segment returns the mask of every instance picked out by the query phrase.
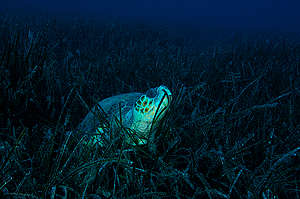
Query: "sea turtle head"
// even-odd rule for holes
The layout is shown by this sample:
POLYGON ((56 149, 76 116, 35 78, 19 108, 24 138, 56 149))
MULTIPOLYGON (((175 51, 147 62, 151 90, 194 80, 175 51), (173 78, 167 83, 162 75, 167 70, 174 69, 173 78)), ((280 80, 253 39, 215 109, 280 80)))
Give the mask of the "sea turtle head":
POLYGON ((155 125, 165 114, 168 108, 172 98, 172 95, 170 91, 167 87, 162 85, 156 88, 152 88, 147 91, 146 94, 140 96, 140 97, 135 103, 133 110, 133 121, 131 127, 131 129, 137 132, 140 136, 144 138, 141 142, 144 143, 148 139, 147 137, 151 128, 155 127, 155 125))

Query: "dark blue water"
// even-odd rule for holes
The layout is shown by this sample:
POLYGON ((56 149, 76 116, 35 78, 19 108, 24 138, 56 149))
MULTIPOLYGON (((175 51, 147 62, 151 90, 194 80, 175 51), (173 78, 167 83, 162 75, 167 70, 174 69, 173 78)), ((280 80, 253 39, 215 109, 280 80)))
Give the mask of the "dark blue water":
POLYGON ((36 15, 45 14, 59 16, 82 16, 80 17, 92 16, 100 19, 111 18, 122 20, 139 21, 139 22, 167 24, 182 24, 200 27, 209 26, 222 28, 243 29, 260 30, 287 31, 291 32, 300 31, 300 1, 294 0, 285 1, 283 0, 255 0, 249 1, 229 0, 225 1, 209 0, 166 0, 162 1, 156 0, 130 0, 124 1, 118 0, 102 1, 91 0, 81 1, 75 0, 57 1, 59 0, 50 1, 30 0, 26 1, 16 0, 7 1, 1 0, 0 12, 5 13, 13 13, 19 15, 36 15))

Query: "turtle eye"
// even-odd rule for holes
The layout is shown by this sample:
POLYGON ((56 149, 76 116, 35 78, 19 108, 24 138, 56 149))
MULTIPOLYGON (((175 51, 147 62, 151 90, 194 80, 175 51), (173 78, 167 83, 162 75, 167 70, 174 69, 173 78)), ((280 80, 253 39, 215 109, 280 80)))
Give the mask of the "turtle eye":
POLYGON ((157 90, 152 88, 150 89, 146 92, 146 96, 150 98, 154 98, 157 94, 157 90))

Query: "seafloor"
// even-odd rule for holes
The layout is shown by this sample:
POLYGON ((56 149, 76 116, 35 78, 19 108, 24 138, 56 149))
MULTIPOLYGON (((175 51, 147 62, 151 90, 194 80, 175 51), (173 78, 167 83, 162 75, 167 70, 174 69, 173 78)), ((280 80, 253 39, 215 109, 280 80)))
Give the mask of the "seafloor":
POLYGON ((166 28, 153 25, 79 19, 69 20, 59 20, 52 18, 0 16, 0 197, 5 198, 188 198, 226 198, 251 199, 300 198, 300 38, 300 34, 283 32, 222 30, 202 27, 192 31, 180 28, 166 28), (89 138, 78 136, 76 128, 96 102, 105 98, 126 92, 142 92, 163 84, 172 91, 174 97, 170 107, 155 133, 155 142, 142 146, 130 146, 123 142, 123 136, 127 131, 121 129, 112 143, 105 146, 87 146, 84 140, 89 138))

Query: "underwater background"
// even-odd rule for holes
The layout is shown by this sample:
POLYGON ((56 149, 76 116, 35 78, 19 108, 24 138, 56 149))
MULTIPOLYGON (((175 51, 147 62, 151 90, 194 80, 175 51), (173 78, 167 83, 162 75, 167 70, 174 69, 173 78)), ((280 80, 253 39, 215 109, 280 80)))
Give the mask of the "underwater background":
POLYGON ((126 0, 47 1, 35 0, 0 0, 0 198, 150 198, 191 198, 284 199, 300 199, 300 5, 300 1, 262 0, 243 1, 191 0, 126 0), (156 128, 151 131, 154 139, 146 144, 132 146, 124 141, 124 136, 133 132, 123 126, 121 116, 115 118, 119 123, 118 129, 109 125, 111 119, 101 108, 97 109, 100 124, 105 124, 105 133, 113 140, 104 145, 87 145, 91 132, 83 132, 78 126, 97 103, 104 99, 124 93, 143 92, 164 84, 172 93, 172 101, 156 128))

